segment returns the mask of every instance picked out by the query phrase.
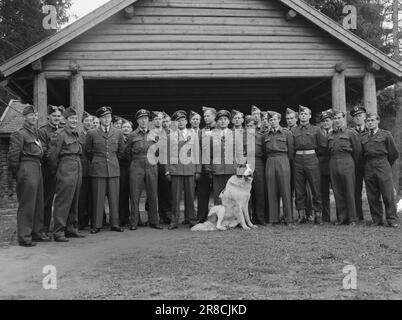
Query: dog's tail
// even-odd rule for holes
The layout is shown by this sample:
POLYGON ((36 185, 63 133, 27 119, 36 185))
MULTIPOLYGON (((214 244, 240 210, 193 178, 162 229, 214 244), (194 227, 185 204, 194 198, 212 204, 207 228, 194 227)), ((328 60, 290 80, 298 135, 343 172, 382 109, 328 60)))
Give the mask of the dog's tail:
POLYGON ((219 214, 224 214, 225 208, 221 205, 217 205, 219 206, 214 206, 210 211, 208 215, 208 221, 198 224, 191 229, 191 231, 215 231, 217 230, 216 226, 219 214))
POLYGON ((209 221, 206 221, 206 222, 195 225, 192 229, 191 227, 191 231, 215 231, 217 230, 215 224, 209 221))

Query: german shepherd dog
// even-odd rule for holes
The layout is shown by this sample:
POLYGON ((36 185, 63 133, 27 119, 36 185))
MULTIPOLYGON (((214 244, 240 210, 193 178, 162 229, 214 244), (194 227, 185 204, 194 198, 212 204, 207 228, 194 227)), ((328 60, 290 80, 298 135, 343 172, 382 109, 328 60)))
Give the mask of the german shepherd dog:
POLYGON ((240 224, 244 230, 250 230, 258 227, 251 223, 248 207, 251 192, 253 177, 253 170, 248 164, 246 165, 242 165, 237 168, 237 174, 232 176, 227 183, 225 188, 220 195, 222 205, 215 206, 209 211, 208 220, 204 223, 198 224, 191 229, 193 231, 212 231, 219 230, 224 231, 236 227, 240 224))

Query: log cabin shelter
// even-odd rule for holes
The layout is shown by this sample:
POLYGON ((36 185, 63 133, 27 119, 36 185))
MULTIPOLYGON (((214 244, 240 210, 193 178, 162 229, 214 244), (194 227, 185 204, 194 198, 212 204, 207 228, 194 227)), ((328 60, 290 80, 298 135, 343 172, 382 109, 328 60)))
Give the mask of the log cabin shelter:
POLYGON ((300 104, 309 106, 316 112, 330 108, 346 110, 347 101, 361 97, 368 111, 375 112, 377 108, 376 91, 400 80, 402 76, 401 65, 301 0, 112 0, 101 7, 0 65, 1 83, 25 101, 34 103, 38 107, 41 124, 46 123, 47 104, 70 105, 93 113, 99 107, 106 105, 113 107, 115 114, 131 118, 139 108, 144 107, 153 110, 163 110, 170 114, 179 109, 201 111, 202 106, 240 110, 249 115, 251 105, 257 105, 263 110, 275 110, 283 114, 287 107, 296 107, 300 104))

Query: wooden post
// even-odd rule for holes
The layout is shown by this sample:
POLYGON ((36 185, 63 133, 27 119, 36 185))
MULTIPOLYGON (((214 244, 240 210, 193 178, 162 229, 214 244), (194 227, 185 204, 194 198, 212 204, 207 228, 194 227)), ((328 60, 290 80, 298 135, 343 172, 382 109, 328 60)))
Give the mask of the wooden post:
POLYGON ((35 107, 38 111, 39 117, 39 128, 47 123, 47 106, 48 108, 47 99, 47 81, 44 73, 42 72, 34 75, 33 88, 33 103, 35 107))
POLYGON ((82 115, 84 111, 84 81, 82 76, 81 73, 75 73, 77 74, 72 74, 70 80, 70 106, 75 107, 78 113, 79 121, 81 125, 81 121, 82 115))
POLYGON ((332 107, 334 111, 341 111, 345 113, 346 113, 346 98, 345 77, 345 73, 346 67, 347 66, 342 63, 335 65, 335 72, 332 79, 332 107))
POLYGON ((364 101, 364 105, 368 113, 376 113, 378 112, 377 107, 377 95, 376 84, 375 75, 371 72, 367 71, 364 77, 363 82, 364 101))

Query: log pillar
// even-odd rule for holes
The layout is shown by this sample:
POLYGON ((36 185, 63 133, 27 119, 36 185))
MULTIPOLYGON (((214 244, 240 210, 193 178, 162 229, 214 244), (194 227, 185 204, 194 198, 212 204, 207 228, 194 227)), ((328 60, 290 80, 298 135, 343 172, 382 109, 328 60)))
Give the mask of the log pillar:
POLYGON ((79 68, 76 64, 72 63, 71 66, 71 71, 72 73, 70 79, 70 106, 76 108, 78 114, 80 125, 81 123, 82 117, 84 110, 84 80, 79 68))
POLYGON ((375 113, 375 115, 378 111, 377 102, 377 95, 376 82, 374 73, 367 71, 364 77, 363 82, 364 102, 364 106, 368 113, 375 113))
POLYGON ((34 75, 33 88, 33 103, 35 107, 38 111, 39 119, 39 127, 46 125, 47 121, 47 109, 48 105, 47 98, 47 81, 44 73, 41 72, 34 75))
POLYGON ((342 62, 341 64, 337 64, 335 67, 335 72, 332 79, 332 105, 333 111, 340 111, 345 113, 346 115, 346 98, 345 77, 345 73, 346 67, 342 62))

